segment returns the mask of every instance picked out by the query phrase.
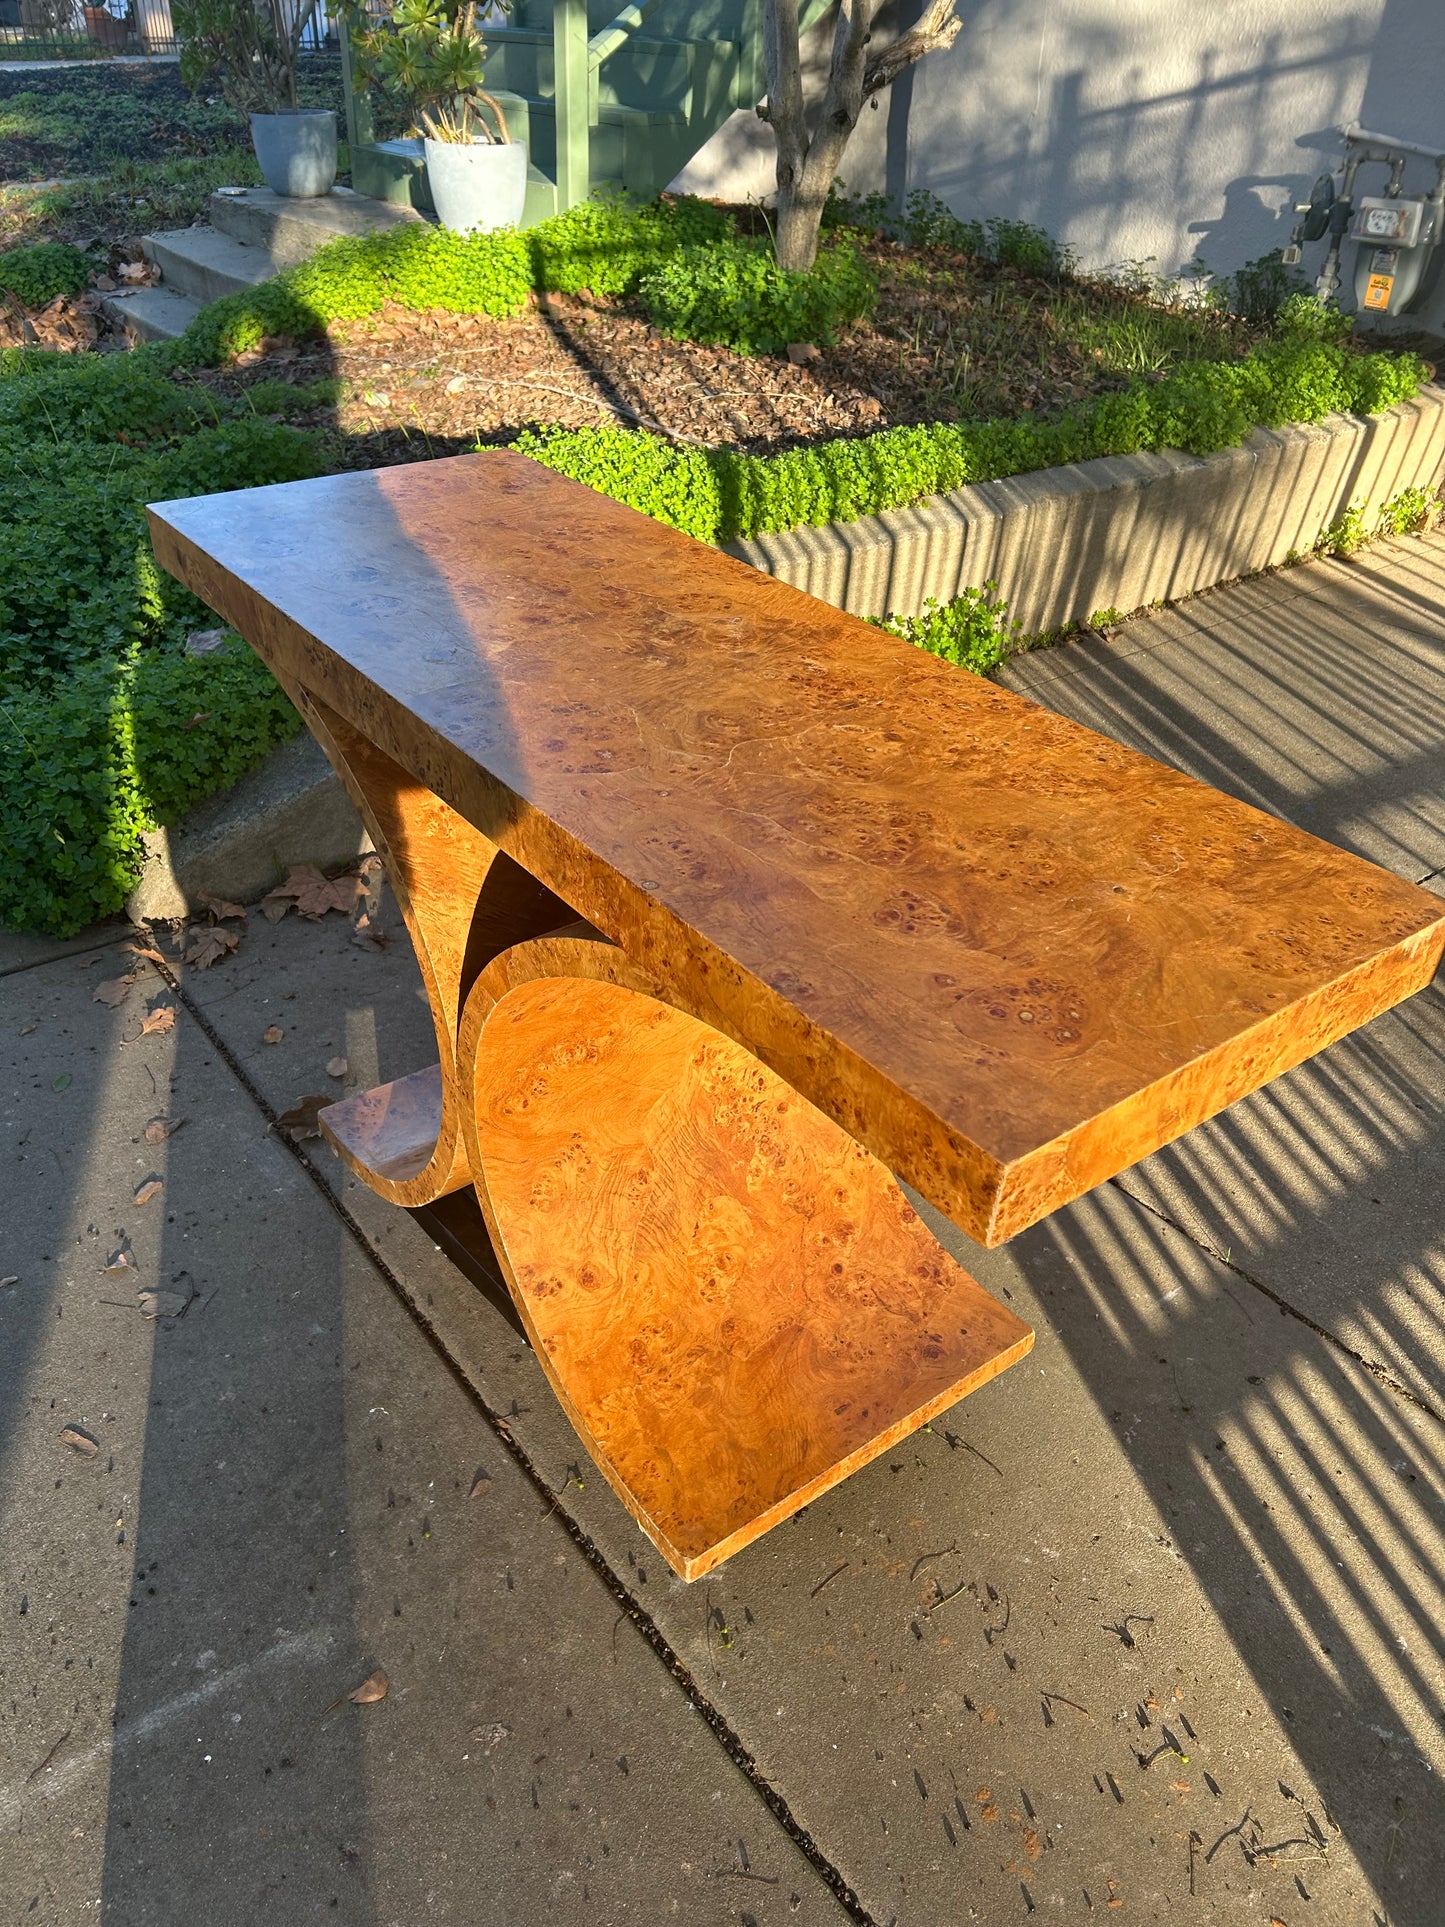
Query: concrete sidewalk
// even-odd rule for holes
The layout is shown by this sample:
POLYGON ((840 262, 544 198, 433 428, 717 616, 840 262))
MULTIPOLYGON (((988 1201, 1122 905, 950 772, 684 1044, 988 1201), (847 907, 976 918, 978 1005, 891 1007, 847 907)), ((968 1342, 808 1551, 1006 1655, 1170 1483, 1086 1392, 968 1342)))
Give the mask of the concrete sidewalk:
MULTIPOLYGON (((355 1923, 870 1922, 916 1927, 1049 1918, 1431 1927, 1439 1920, 1445 1541, 1445 1005, 1438 987, 994 1254, 929 1219, 981 1280, 1039 1328, 1031 1358, 693 1588, 674 1581, 587 1461, 524 1344, 406 1216, 380 1204, 316 1142, 289 1149, 267 1118, 309 1093, 366 1085, 435 1057, 419 981, 397 917, 385 952, 356 947, 346 922, 251 921, 238 954, 170 989, 151 966, 114 1011, 91 993, 134 959, 107 948, 24 963, 0 981, 6 1184, 0 1296, 0 1923, 355 1923), (190 1298, 183 1317, 143 1320, 137 1286, 190 1298), (376 1704, 344 1699, 379 1665, 391 1686, 376 1704), (139 1035, 145 1010, 174 1006, 174 1030, 139 1035), (97 1440, 88 1459, 57 1439, 67 1424, 97 1440), (143 1128, 157 1115, 187 1122, 158 1145, 143 1128)), ((1445 847, 1445 541, 1419 540, 1245 584, 1012 665, 1013 686, 1439 888, 1445 847)))

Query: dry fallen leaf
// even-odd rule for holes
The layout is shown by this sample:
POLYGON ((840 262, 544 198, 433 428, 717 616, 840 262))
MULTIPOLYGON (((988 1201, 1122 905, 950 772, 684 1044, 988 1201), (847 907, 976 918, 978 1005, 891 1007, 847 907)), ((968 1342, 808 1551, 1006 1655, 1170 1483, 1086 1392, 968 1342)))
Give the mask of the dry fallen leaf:
POLYGON ((349 1068, 348 1058, 338 1055, 329 1059, 325 1067, 327 1075, 335 1079, 342 1080, 346 1078, 349 1068))
POLYGON ((19 1274, 11 1274, 0 1278, 0 1290, 11 1287, 19 1283, 19 1274))
POLYGON ((456 394, 462 392, 467 385, 467 377, 463 374, 458 374, 450 379, 445 385, 445 393, 450 394, 456 394))
POLYGON ((192 632, 187 636, 183 651, 187 657, 198 657, 215 653, 226 646, 229 633, 225 628, 213 628, 192 632))
POLYGON ((244 921, 247 915, 245 906, 228 900, 220 899, 203 890, 197 890, 196 895, 199 902, 209 914, 214 923, 226 919, 238 919, 244 921))
POLYGON ((261 909, 271 922, 278 921, 293 904, 300 914, 317 921, 332 909, 349 912, 364 889, 363 881, 352 873, 329 880, 316 865, 310 863, 292 867, 285 881, 262 898, 261 909))
POLYGON ((268 1045, 278 1045, 283 1041, 285 1032, 281 1027, 273 1024, 269 1026, 263 1034, 263 1042, 268 1045))
POLYGON ((138 1307, 142 1317, 148 1319, 183 1316, 191 1303, 191 1294, 164 1288, 146 1288, 137 1292, 138 1307))
POLYGON ((160 951, 152 947, 131 943, 122 946, 137 957, 159 964, 164 964, 166 960, 160 951))
POLYGON ((97 984, 93 992, 93 1001, 98 1001, 110 1008, 115 1008, 125 1000, 135 980, 133 976, 127 975, 117 978, 107 980, 97 984))
POLYGON ((176 1007, 168 1005, 161 1005, 148 1012, 141 1023, 141 1035, 154 1034, 165 1035, 174 1028, 176 1017, 176 1007))
POLYGON ((789 362, 795 366, 800 366, 821 360, 821 352, 815 345, 808 343, 790 343, 787 347, 787 355, 789 362))
POLYGON ((38 1027, 36 1024, 32 1023, 21 1028, 18 1034, 21 1036, 27 1036, 33 1033, 38 1027))
POLYGON ((79 1428, 71 1425, 65 1425, 58 1434, 59 1441, 69 1446, 79 1455, 88 1459, 94 1458, 99 1451, 98 1441, 79 1428))
POLYGON ((133 1197, 134 1205, 141 1206, 147 1204, 163 1190, 163 1181, 155 1176, 143 1181, 136 1190, 133 1197))
POLYGON ((364 913, 358 919, 354 927, 351 942, 357 946, 379 951, 385 948, 389 941, 388 933, 364 913))
POLYGON ((103 1274, 112 1274, 129 1270, 135 1268, 135 1262, 128 1248, 122 1247, 113 1254, 102 1269, 103 1274))
POLYGON ((240 933, 217 926, 192 927, 184 959, 186 963, 200 969, 209 969, 222 957, 236 950, 241 940, 240 933))
POLYGON ((276 1117, 276 1128, 287 1131, 295 1141, 321 1136, 317 1115, 320 1109, 326 1108, 336 1101, 331 1096, 323 1094, 310 1094, 302 1097, 295 1106, 276 1117))
POLYGON ((144 1130, 144 1137, 147 1144, 156 1145, 163 1143, 187 1121, 184 1117, 171 1119, 164 1116, 157 1116, 148 1121, 144 1130))
POLYGON ((351 1702, 364 1705, 378 1702, 386 1698, 389 1688, 389 1677, 383 1668, 378 1667, 365 1681, 347 1696, 351 1702))
POLYGON ((490 1490, 493 1482, 491 1478, 483 1472, 479 1471, 474 1478, 468 1494, 469 1499, 479 1496, 490 1490))

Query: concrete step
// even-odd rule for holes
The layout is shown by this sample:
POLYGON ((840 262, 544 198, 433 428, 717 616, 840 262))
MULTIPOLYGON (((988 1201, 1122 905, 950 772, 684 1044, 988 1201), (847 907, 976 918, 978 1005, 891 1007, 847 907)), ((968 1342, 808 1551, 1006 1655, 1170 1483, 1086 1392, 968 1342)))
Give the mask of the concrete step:
POLYGON ((243 291, 274 277, 279 269, 265 248, 244 244, 231 236, 204 225, 144 236, 142 248, 169 288, 205 304, 227 294, 243 291))
POLYGON ((200 311, 200 302, 167 286, 142 288, 130 293, 103 296, 101 306, 114 318, 123 323, 134 339, 144 341, 165 341, 177 338, 200 311))
POLYGON ((250 248, 265 250, 278 270, 301 262, 338 237, 369 234, 420 220, 414 209, 387 204, 338 185, 326 196, 305 200, 280 197, 267 188, 221 189, 210 197, 210 220, 215 230, 250 248))

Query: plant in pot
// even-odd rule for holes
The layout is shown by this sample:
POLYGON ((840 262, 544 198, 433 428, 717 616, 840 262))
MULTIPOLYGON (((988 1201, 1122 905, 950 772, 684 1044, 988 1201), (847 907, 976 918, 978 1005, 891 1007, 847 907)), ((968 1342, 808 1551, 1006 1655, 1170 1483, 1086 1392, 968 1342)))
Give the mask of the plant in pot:
POLYGON ((460 234, 521 225, 527 184, 526 144, 511 140, 501 103, 484 89, 486 47, 476 23, 476 0, 394 0, 381 20, 365 14, 354 0, 346 9, 358 75, 399 104, 422 139, 430 191, 441 225, 460 234))
POLYGON ((297 76, 302 40, 316 12, 318 0, 174 0, 173 17, 180 46, 182 78, 193 91, 216 76, 226 103, 249 115, 253 145, 263 177, 275 193, 290 198, 316 198, 330 193, 338 166, 336 111, 303 109, 298 104, 297 76))

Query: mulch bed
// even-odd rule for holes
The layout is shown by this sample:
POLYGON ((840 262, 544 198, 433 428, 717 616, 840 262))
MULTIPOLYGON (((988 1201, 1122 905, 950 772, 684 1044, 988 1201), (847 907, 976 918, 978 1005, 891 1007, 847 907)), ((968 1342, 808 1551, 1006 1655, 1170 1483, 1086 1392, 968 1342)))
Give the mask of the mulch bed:
MULTIPOLYGON (((974 305, 992 308, 992 287, 1004 271, 946 256, 947 273, 925 288, 888 274, 888 244, 877 245, 881 297, 873 320, 848 330, 836 346, 792 360, 784 356, 751 357, 667 339, 623 305, 552 294, 514 318, 499 320, 388 307, 373 317, 332 327, 319 343, 268 343, 238 363, 200 378, 230 392, 279 377, 298 384, 338 376, 346 386, 340 406, 309 418, 332 421, 349 440, 405 447, 419 438, 447 447, 506 441, 529 423, 645 426, 681 442, 758 452, 895 425, 955 419, 981 412, 976 392, 963 405, 955 398, 960 349, 974 305)), ((993 369, 986 413, 1053 413, 1082 397, 1124 384, 1061 338, 1048 352, 993 369)), ((1037 283, 1033 292, 1046 299, 1050 284, 1037 283)))

